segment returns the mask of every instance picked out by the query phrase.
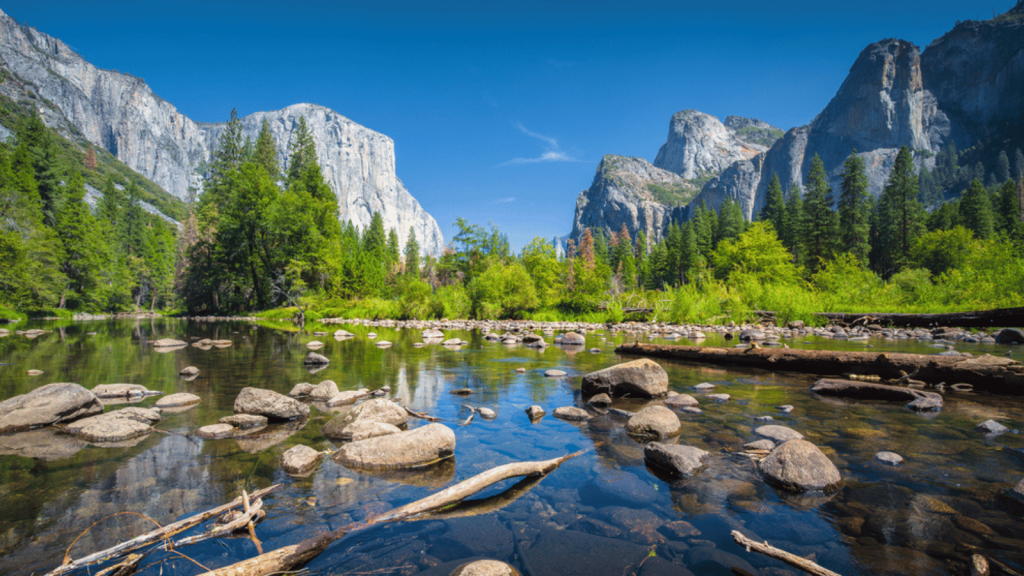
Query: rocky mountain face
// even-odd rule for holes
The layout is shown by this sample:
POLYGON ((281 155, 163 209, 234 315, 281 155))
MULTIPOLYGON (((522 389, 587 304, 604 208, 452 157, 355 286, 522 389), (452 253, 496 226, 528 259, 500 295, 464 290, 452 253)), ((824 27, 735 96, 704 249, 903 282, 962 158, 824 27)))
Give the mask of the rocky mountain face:
MULTIPOLYGON (((690 110, 673 115, 668 140, 659 151, 654 164, 703 185, 700 193, 684 208, 675 210, 685 220, 700 203, 717 209, 728 197, 738 202, 749 220, 761 209, 772 174, 777 174, 785 190, 792 184, 802 187, 814 155, 820 155, 834 190, 838 191, 843 162, 855 150, 865 161, 871 193, 880 194, 900 147, 906 146, 915 152, 917 164, 931 167, 933 155, 953 141, 961 150, 981 141, 998 142, 1009 150, 1024 144, 1024 8, 1022 0, 1012 10, 990 21, 958 23, 950 32, 932 42, 924 52, 909 42, 892 38, 869 45, 862 51, 833 99, 809 125, 792 128, 783 135, 763 122, 729 116, 723 124, 714 117, 690 110)), ((592 214, 581 219, 578 200, 573 232, 575 238, 580 220, 601 225, 598 216, 604 210, 591 201, 583 203, 592 214)))
POLYGON ((670 171, 656 167, 646 160, 606 154, 599 166, 592 185, 580 194, 577 200, 571 237, 577 244, 587 228, 603 228, 607 235, 618 232, 624 223, 633 237, 640 231, 644 231, 651 243, 660 240, 673 217, 674 210, 683 205, 697 193, 697 187, 684 178, 670 171))
MULTIPOLYGON (((223 124, 200 124, 190 119, 166 101, 156 96, 143 79, 114 71, 97 69, 59 40, 16 22, 0 11, 0 94, 34 103, 46 123, 68 134, 76 134, 116 155, 118 159, 183 200, 203 187, 197 168, 209 158, 223 130, 223 124)), ((313 134, 324 175, 339 199, 340 219, 349 219, 362 228, 368 227, 373 210, 381 212, 387 227, 395 227, 403 244, 411 226, 425 254, 440 254, 444 245, 438 224, 405 189, 395 172, 394 143, 390 138, 357 124, 324 107, 300 103, 278 111, 256 113, 243 119, 246 135, 255 136, 264 117, 271 121, 282 160, 286 160, 292 132, 300 115, 304 115, 313 134)))

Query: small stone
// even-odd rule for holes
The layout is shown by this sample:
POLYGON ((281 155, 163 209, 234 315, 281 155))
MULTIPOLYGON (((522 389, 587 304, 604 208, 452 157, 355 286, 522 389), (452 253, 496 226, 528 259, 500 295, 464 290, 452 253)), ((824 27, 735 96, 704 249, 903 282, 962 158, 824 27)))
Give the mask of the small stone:
POLYGON ((544 372, 544 376, 549 377, 562 377, 566 376, 566 372, 561 370, 555 369, 549 369, 544 372))
POLYGON ((270 419, 283 420, 290 420, 307 417, 310 412, 309 406, 292 398, 270 390, 251 387, 245 387, 239 393, 235 400, 233 407, 235 413, 253 414, 265 416, 270 419))
POLYGON ((578 345, 582 346, 585 345, 585 337, 575 332, 567 332, 561 336, 561 344, 566 345, 578 345))
POLYGON ((692 446, 682 445, 673 445, 654 442, 645 445, 644 452, 645 462, 674 476, 689 478, 695 475, 705 467, 704 461, 710 458, 711 454, 701 449, 692 446))
POLYGON ((546 414, 545 410, 541 407, 537 405, 529 406, 525 411, 531 420, 532 421, 536 421, 542 418, 546 414))
POLYGON ((702 391, 714 389, 717 385, 708 382, 704 382, 694 386, 694 390, 702 391))
POLYGON ((1024 478, 1022 478, 1013 489, 1013 493, 1016 497, 1020 498, 1024 498, 1024 478))
POLYGON ((211 439, 224 438, 232 436, 237 428, 224 422, 200 427, 195 433, 195 435, 201 438, 211 439))
POLYGON ((234 414, 220 419, 219 422, 225 424, 244 430, 264 427, 268 424, 268 420, 265 416, 248 414, 234 414))
POLYGON ((25 372, 29 376, 35 376, 42 375, 43 371, 35 369, 30 369, 25 372))
POLYGON ((392 342, 385 340, 381 340, 375 344, 375 346, 382 349, 386 348, 390 348, 393 345, 392 342))
POLYGON ((699 403, 694 397, 688 394, 675 394, 665 398, 665 405, 673 409, 679 409, 687 407, 697 406, 699 403))
POLYGON ((774 418, 772 416, 768 415, 763 415, 754 417, 754 421, 766 423, 774 422, 774 418))
POLYGON ((521 374, 526 372, 526 370, 527 369, 519 367, 521 368, 516 368, 514 371, 521 374))
POLYGON ((326 357, 322 355, 312 351, 310 351, 306 356, 304 360, 304 364, 309 365, 324 365, 329 364, 330 360, 326 357))
POLYGON ((193 366, 189 366, 184 368, 179 371, 179 375, 186 377, 193 377, 199 375, 200 371, 197 367, 193 366))
POLYGON ((298 445, 291 448, 284 453, 281 458, 281 465, 283 470, 287 473, 295 475, 301 475, 307 473, 312 470, 321 459, 322 454, 315 450, 305 445, 298 445))
POLYGON ((590 419, 591 417, 586 411, 577 407, 568 406, 556 408, 553 412, 553 416, 560 419, 570 421, 585 421, 590 419))
POLYGON ((643 408, 630 418, 625 427, 627 433, 634 436, 665 438, 676 435, 681 430, 681 424, 678 417, 672 410, 660 405, 651 405, 643 408))
POLYGON ((201 398, 199 396, 189 393, 175 393, 163 397, 158 400, 155 405, 158 408, 171 408, 195 405, 201 402, 201 398))
POLYGON ((337 385, 334 381, 326 380, 321 382, 311 390, 309 392, 310 398, 315 401, 325 401, 329 400, 338 394, 339 390, 337 385))
POLYGON ((459 389, 455 389, 450 391, 449 393, 454 395, 467 396, 473 394, 474 391, 470 388, 461 388, 459 389))
POLYGON ((459 566, 449 574, 452 576, 520 576, 520 572, 508 564, 494 560, 477 560, 459 566))
POLYGON ((794 409, 795 408, 791 405, 782 405, 777 407, 779 410, 785 414, 787 414, 791 413, 794 409))
POLYGON ((610 397, 606 394, 602 393, 596 395, 589 399, 587 404, 595 406, 604 407, 611 405, 612 401, 610 397))
POLYGON ((491 420, 497 417, 497 413, 493 410, 489 408, 483 407, 477 407, 476 411, 483 419, 487 420, 491 420))
POLYGON ((770 440, 766 439, 756 440, 758 441, 749 442, 742 447, 746 450, 765 451, 769 451, 773 450, 776 446, 776 444, 770 440))
POLYGON ((788 427, 779 425, 766 425, 758 427, 754 431, 755 434, 771 440, 780 444, 793 439, 804 439, 803 435, 796 431, 788 427))
POLYGON ((313 390, 315 386, 309 383, 297 383, 292 389, 289 393, 289 396, 296 397, 308 396, 313 390))
POLYGON ((986 434, 996 435, 1005 433, 1010 430, 1006 427, 991 419, 975 426, 975 430, 986 434))
POLYGON ((156 348, 172 348, 183 347, 188 346, 186 342, 174 339, 165 338, 163 339, 158 339, 151 344, 156 348))
POLYGON ((320 341, 314 340, 306 344, 306 347, 311 350, 318 350, 324 347, 324 343, 320 341))
POLYGON ((832 462, 813 444, 803 439, 795 439, 786 442, 776 448, 757 465, 759 471, 769 483, 782 489, 794 492, 819 491, 828 491, 838 487, 842 480, 841 474, 832 462))
POLYGON ((707 395, 707 398, 713 400, 717 402, 728 402, 731 398, 730 394, 720 393, 715 394, 711 394, 707 395))
POLYGON ((894 466, 901 464, 903 462, 903 458, 899 455, 893 452, 886 451, 882 451, 875 454, 875 459, 880 462, 894 466))

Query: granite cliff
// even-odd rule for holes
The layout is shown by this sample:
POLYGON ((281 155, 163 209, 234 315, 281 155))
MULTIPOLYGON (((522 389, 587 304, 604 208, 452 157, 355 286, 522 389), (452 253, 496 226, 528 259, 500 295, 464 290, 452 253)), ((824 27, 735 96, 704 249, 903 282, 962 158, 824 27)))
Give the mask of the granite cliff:
MULTIPOLYGON (((0 11, 0 94, 22 101, 31 101, 48 125, 102 147, 171 194, 184 200, 203 187, 196 168, 209 158, 224 124, 197 124, 153 92, 143 79, 93 66, 61 41, 17 22, 0 11)), ((439 254, 443 249, 443 238, 436 222, 407 191, 395 173, 394 141, 326 108, 307 104, 298 104, 278 111, 255 113, 243 119, 247 135, 255 136, 264 117, 271 121, 282 160, 286 158, 292 131, 299 116, 305 115, 312 132, 325 177, 339 198, 340 219, 349 219, 362 228, 368 227, 373 210, 380 211, 387 227, 395 227, 403 244, 411 226, 425 254, 439 254)))

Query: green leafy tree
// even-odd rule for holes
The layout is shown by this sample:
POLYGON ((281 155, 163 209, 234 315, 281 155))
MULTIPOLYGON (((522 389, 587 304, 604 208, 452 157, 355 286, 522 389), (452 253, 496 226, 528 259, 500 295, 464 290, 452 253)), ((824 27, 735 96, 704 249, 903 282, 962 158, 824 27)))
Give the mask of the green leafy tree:
POLYGON ((863 159, 854 151, 844 163, 839 204, 839 219, 838 250, 851 252, 863 265, 868 265, 870 252, 870 231, 871 199, 863 159))
POLYGON ((551 242, 541 237, 535 237, 523 249, 520 256, 520 261, 526 269, 534 284, 540 307, 552 307, 558 304, 562 289, 560 281, 560 265, 554 247, 551 242))

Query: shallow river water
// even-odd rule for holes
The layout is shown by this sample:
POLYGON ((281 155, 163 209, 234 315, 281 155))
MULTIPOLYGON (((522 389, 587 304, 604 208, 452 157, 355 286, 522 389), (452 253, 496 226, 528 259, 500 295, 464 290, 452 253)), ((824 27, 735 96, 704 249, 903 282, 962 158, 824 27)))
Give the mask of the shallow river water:
MULTIPOLYGON (((687 482, 665 482, 644 466, 643 444, 626 436, 622 417, 602 414, 585 423, 565 423, 550 416, 555 407, 581 404, 579 376, 633 358, 616 355, 613 348, 627 337, 603 331, 587 334, 587 350, 572 353, 554 345, 543 351, 488 342, 477 332, 445 331, 471 343, 456 352, 437 345, 416 349, 420 331, 341 325, 357 337, 343 341, 238 322, 210 323, 170 319, 150 321, 33 322, 17 327, 54 330, 35 339, 13 334, 0 340, 0 401, 50 382, 76 382, 90 389, 102 383, 137 383, 162 392, 193 392, 204 399, 197 408, 165 415, 156 432, 126 447, 92 446, 46 429, 0 437, 0 574, 42 574, 58 565, 67 546, 94 522, 101 521, 75 543, 70 556, 79 557, 153 529, 153 523, 136 515, 107 516, 126 510, 165 524, 229 501, 241 492, 283 482, 285 488, 266 499, 267 517, 255 530, 266 551, 407 503, 497 465, 518 460, 540 460, 586 450, 538 483, 505 482, 478 496, 494 498, 476 512, 375 527, 338 542, 308 565, 308 574, 447 574, 470 558, 486 557, 506 561, 528 575, 796 574, 790 567, 736 546, 729 534, 735 528, 843 574, 967 574, 967 559, 976 552, 1024 573, 1024 504, 1011 496, 1012 487, 1024 477, 1024 435, 1013 432, 989 438, 973 428, 990 417, 1013 429, 1024 428, 1024 398, 946 391, 943 411, 929 415, 914 414, 899 403, 851 402, 816 397, 809 392, 814 376, 706 366, 656 359, 668 371, 671 389, 697 396, 704 414, 679 414, 684 429, 676 441, 713 452, 708 468, 687 482), (294 384, 328 379, 344 390, 388 386, 413 409, 438 416, 456 432, 455 459, 422 472, 371 475, 347 469, 328 458, 307 478, 293 478, 280 470, 279 455, 296 444, 334 449, 318 430, 333 414, 314 407, 308 422, 272 426, 250 437, 206 441, 183 435, 232 413, 233 398, 247 385, 288 393, 294 384), (764 484, 750 458, 736 452, 753 439, 760 415, 770 415, 820 447, 842 472, 844 486, 835 494, 792 496, 764 484), (231 339, 232 347, 157 352, 145 341, 163 337, 231 339), (321 340, 331 365, 313 375, 303 367, 306 342, 321 340), (710 381, 733 399, 717 404, 692 387, 710 381), (490 407, 498 418, 459 425, 471 413, 465 405, 490 407), (873 460, 882 449, 903 455, 905 462, 896 468, 873 460), (536 403, 549 415, 532 424, 523 410, 536 403), (380 350, 365 335, 372 330, 395 346, 380 350), (192 364, 202 373, 188 382, 177 371, 192 364), (543 376, 551 367, 567 371, 565 379, 543 376), (468 398, 448 393, 455 387, 475 390, 468 398), (790 415, 776 409, 785 403, 796 407, 790 415)), ((210 540, 181 550, 204 567, 216 568, 257 554, 249 537, 210 540)), ((940 352, 930 342, 873 339, 865 343, 799 337, 785 340, 790 347, 940 352)), ((142 564, 145 574, 191 574, 203 569, 172 553, 154 552, 142 564)), ((1024 350, 999 345, 961 344, 956 349, 977 354, 1024 350)), ((645 403, 619 400, 614 407, 634 411, 645 403)), ((703 345, 730 345, 714 334, 703 345)))

